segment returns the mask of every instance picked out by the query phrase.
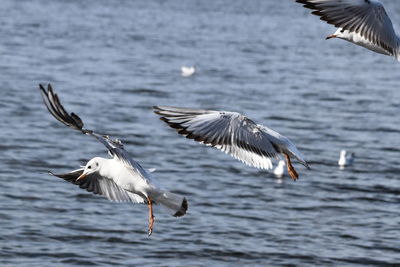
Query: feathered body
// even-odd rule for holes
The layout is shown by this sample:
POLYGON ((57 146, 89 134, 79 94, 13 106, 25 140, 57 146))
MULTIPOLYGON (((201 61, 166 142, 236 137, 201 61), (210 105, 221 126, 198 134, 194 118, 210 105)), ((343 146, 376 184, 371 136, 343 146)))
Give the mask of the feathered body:
POLYGON ((53 174, 78 186, 81 188, 93 193, 102 195, 113 201, 127 201, 135 203, 146 203, 149 207, 149 235, 152 233, 154 220, 152 209, 152 204, 161 204, 170 210, 175 217, 184 216, 188 207, 187 200, 183 197, 164 190, 160 185, 156 184, 152 174, 130 157, 119 140, 112 140, 108 136, 100 135, 90 130, 84 128, 83 121, 74 113, 68 114, 65 110, 49 83, 47 90, 40 84, 40 90, 45 104, 50 113, 60 122, 73 129, 95 138, 105 146, 112 157, 111 159, 96 157, 90 160, 85 167, 65 174, 53 174))
POLYGON ((290 174, 293 179, 299 178, 290 161, 290 157, 297 159, 300 163, 309 168, 303 156, 292 142, 288 138, 269 128, 255 123, 250 119, 236 112, 219 111, 159 106, 153 107, 155 113, 161 116, 161 120, 165 122, 171 127, 176 129, 178 133, 188 138, 207 145, 217 148, 239 160, 249 165, 263 169, 272 169, 273 165, 271 159, 277 159, 281 154, 285 157, 290 174))
POLYGON ((387 14, 383 4, 377 0, 296 0, 296 2, 303 4, 304 7, 314 10, 312 13, 318 16, 328 23, 333 25, 338 28, 335 33, 327 37, 327 39, 338 38, 345 40, 378 53, 395 57, 398 60, 400 60, 400 39, 395 32, 391 20, 387 14))

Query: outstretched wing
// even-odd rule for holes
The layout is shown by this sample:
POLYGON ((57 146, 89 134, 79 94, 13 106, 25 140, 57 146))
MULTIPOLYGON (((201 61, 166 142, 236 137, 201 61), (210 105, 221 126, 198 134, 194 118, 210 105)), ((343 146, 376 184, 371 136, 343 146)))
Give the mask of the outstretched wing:
POLYGON ((384 8, 383 4, 376 0, 295 0, 299 3, 302 3, 304 7, 314 10, 312 13, 318 16, 323 20, 339 28, 360 34, 364 38, 372 43, 388 52, 388 54, 397 56, 398 40, 391 21, 384 8))
POLYGON ((259 126, 249 119, 238 113, 207 110, 203 110, 182 108, 159 106, 153 107, 155 113, 161 116, 161 120, 165 122, 171 127, 176 129, 178 133, 189 138, 201 143, 215 147, 231 155, 241 161, 247 164, 258 168, 267 169, 271 169, 272 165, 271 158, 277 158, 277 152, 265 133, 261 130, 259 126))
POLYGON ((99 141, 106 146, 110 154, 125 164, 126 167, 134 169, 132 170, 144 179, 150 179, 147 174, 147 173, 140 165, 140 164, 133 160, 124 149, 122 142, 116 139, 114 141, 107 136, 98 134, 93 131, 84 128, 84 124, 80 117, 74 113, 68 114, 60 102, 58 96, 54 92, 52 86, 48 83, 47 91, 40 83, 39 88, 45 104, 49 112, 59 121, 65 125, 71 128, 79 131, 87 135, 95 137, 99 141))
POLYGON ((81 168, 68 173, 63 174, 59 174, 49 173, 63 179, 71 183, 79 186, 79 187, 95 194, 103 195, 111 201, 122 202, 145 203, 146 201, 140 196, 136 194, 127 191, 117 185, 116 183, 109 179, 102 177, 96 173, 89 174, 84 179, 76 180, 83 172, 85 168, 81 168))

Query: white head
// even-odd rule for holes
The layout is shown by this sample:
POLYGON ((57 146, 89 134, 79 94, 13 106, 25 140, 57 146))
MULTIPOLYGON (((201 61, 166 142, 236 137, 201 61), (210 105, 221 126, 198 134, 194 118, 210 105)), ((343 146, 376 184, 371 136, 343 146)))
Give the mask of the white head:
POLYGON ((345 150, 341 150, 340 155, 341 157, 345 157, 347 153, 347 151, 345 150))
POLYGON ((84 179, 86 176, 96 172, 99 172, 101 165, 101 163, 103 159, 99 157, 94 157, 96 158, 91 159, 86 165, 83 172, 77 179, 77 180, 84 179))
POLYGON ((347 40, 349 39, 349 32, 342 29, 343 28, 338 28, 335 33, 330 35, 326 37, 326 40, 334 38, 339 38, 347 40))

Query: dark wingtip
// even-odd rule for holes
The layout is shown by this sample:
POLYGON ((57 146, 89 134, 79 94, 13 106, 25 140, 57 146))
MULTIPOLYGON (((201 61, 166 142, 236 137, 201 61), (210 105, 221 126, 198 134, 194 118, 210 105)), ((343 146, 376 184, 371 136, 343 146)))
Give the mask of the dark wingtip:
POLYGON ((309 170, 311 170, 311 168, 308 163, 307 164, 306 162, 304 166, 309 170))
POLYGON ((164 110, 159 106, 153 106, 152 108, 154 113, 160 116, 161 116, 164 114, 160 113, 164 110))
POLYGON ((41 94, 47 95, 47 90, 46 90, 44 85, 40 84, 39 85, 39 90, 43 93, 41 94))
POLYGON ((50 93, 50 94, 55 96, 56 98, 57 96, 57 94, 55 94, 52 86, 49 82, 47 85, 47 92, 50 93))
POLYGON ((180 210, 176 212, 173 216, 176 217, 180 217, 186 214, 186 212, 188 208, 188 203, 185 197, 182 202, 180 210))

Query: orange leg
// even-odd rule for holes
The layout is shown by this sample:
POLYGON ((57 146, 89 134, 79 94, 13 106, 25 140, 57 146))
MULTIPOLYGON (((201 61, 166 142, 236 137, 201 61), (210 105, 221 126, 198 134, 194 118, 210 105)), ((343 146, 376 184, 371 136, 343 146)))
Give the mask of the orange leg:
POLYGON ((153 231, 154 219, 152 201, 149 197, 147 197, 149 212, 149 230, 148 234, 149 236, 151 235, 153 231))
POLYGON ((291 162, 290 158, 288 154, 284 153, 285 159, 287 164, 288 172, 292 179, 295 181, 298 179, 298 175, 296 171, 292 165, 291 162))

